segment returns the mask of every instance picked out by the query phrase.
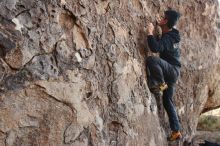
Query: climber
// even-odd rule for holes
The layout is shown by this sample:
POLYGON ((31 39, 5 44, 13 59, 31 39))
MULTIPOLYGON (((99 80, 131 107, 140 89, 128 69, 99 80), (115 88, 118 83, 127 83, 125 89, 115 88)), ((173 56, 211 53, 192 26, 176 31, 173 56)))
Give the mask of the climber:
POLYGON ((175 107, 173 102, 172 97, 174 93, 174 87, 178 77, 180 74, 180 68, 181 66, 179 58, 180 56, 179 49, 180 35, 178 30, 174 28, 175 25, 179 19, 180 15, 177 11, 170 9, 164 12, 164 17, 157 20, 157 24, 161 27, 162 31, 162 36, 157 39, 153 36, 154 29, 154 25, 150 22, 147 26, 147 31, 148 35, 147 38, 149 47, 151 51, 155 53, 159 53, 159 57, 151 56, 146 59, 147 68, 148 84, 150 91, 157 97, 162 97, 163 101, 163 105, 168 115, 169 119, 170 127, 172 131, 171 135, 168 137, 168 141, 173 141, 181 138, 182 136, 180 132, 180 125, 175 107))

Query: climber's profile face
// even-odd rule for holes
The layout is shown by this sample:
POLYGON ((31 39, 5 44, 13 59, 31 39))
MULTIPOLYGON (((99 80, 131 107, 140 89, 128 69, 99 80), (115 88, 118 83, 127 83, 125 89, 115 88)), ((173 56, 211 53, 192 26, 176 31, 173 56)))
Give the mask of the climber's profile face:
POLYGON ((156 17, 157 24, 160 26, 166 25, 168 21, 165 15, 159 16, 158 14, 156 17))

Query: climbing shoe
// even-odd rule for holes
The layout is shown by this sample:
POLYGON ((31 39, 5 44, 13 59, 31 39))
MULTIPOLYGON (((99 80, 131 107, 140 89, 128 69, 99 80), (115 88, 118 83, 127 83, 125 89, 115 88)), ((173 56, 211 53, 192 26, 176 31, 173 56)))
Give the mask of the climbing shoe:
POLYGON ((156 85, 150 88, 150 90, 157 98, 158 96, 161 97, 163 96, 163 91, 167 89, 168 87, 169 86, 165 83, 163 83, 159 85, 156 85))
POLYGON ((165 83, 163 83, 159 86, 160 90, 161 92, 162 90, 162 92, 168 88, 168 85, 165 83))
POLYGON ((168 141, 173 141, 181 139, 182 137, 181 133, 179 131, 175 132, 173 131, 170 136, 170 137, 167 138, 168 141))

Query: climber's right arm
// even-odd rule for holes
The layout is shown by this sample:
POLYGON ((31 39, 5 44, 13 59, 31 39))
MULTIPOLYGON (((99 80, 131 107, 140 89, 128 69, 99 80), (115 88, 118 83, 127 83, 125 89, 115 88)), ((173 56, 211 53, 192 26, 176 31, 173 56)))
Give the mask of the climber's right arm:
POLYGON ((165 43, 166 38, 163 38, 157 41, 153 35, 148 35, 147 39, 148 41, 148 45, 151 51, 155 53, 162 52, 163 52, 164 48, 166 41, 165 43))

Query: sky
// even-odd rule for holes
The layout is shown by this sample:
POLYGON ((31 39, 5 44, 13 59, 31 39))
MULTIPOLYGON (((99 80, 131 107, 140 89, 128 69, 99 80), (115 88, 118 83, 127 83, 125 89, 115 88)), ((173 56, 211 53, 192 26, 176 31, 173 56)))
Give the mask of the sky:
POLYGON ((220 0, 218 0, 219 6, 219 13, 220 11, 220 0))

